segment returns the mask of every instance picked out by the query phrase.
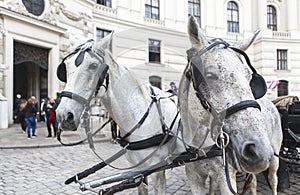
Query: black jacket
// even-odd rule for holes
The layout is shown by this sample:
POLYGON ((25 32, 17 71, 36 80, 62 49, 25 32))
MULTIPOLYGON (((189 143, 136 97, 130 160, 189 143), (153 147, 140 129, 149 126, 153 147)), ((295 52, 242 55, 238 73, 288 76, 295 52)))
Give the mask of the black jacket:
POLYGON ((32 116, 35 116, 38 111, 35 105, 36 104, 30 104, 28 103, 25 108, 25 118, 28 118, 32 116))

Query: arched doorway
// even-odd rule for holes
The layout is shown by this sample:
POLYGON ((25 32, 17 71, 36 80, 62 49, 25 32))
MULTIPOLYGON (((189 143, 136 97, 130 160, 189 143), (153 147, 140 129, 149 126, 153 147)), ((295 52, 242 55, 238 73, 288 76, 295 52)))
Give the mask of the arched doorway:
POLYGON ((14 54, 13 89, 13 97, 16 97, 17 94, 21 94, 22 98, 26 99, 32 96, 35 96, 37 101, 40 103, 42 98, 46 98, 48 95, 48 60, 49 50, 19 42, 14 41, 14 54))

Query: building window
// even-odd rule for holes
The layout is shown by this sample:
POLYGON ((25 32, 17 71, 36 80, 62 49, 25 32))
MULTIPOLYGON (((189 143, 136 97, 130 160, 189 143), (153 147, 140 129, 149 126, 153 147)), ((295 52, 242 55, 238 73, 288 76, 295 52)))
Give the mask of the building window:
POLYGON ((278 48, 277 53, 277 70, 288 70, 287 59, 287 50, 279 50, 278 48))
POLYGON ((160 63, 160 45, 161 41, 157 40, 149 39, 149 62, 154 63, 160 63))
POLYGON ((159 0, 146 0, 145 7, 145 17, 159 20, 159 0))
POLYGON ((277 31, 277 19, 276 8, 275 10, 274 6, 268 5, 267 8, 267 28, 272 30, 273 31, 277 31))
POLYGON ((96 40, 97 42, 104 38, 106 36, 110 33, 112 32, 107 30, 106 30, 98 28, 96 30, 96 40))
POLYGON ((197 20, 199 24, 199 26, 201 26, 200 23, 201 22, 200 17, 200 0, 188 0, 188 16, 194 16, 197 20))
POLYGON ((277 95, 279 96, 283 96, 288 95, 288 81, 284 80, 280 80, 280 85, 279 83, 278 88, 277 95))
POLYGON ((97 2, 96 0, 97 4, 99 4, 109 7, 111 7, 111 0, 97 0, 97 2))
POLYGON ((161 89, 161 77, 154 75, 149 77, 149 81, 151 85, 156 87, 160 89, 161 89))
POLYGON ((239 31, 239 13, 238 6, 235 2, 231 1, 229 1, 227 7, 227 26, 228 32, 234 32, 238 33, 239 31))

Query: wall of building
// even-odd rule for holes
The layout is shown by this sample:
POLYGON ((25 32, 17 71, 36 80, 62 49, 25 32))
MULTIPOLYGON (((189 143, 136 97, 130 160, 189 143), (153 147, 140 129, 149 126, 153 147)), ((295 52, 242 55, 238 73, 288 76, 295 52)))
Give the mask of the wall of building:
MULTIPOLYGON (((96 28, 114 31, 113 54, 117 62, 126 66, 134 72, 141 81, 148 81, 149 76, 156 75, 162 77, 162 89, 167 89, 171 80, 178 84, 183 70, 186 64, 186 51, 190 46, 187 34, 188 8, 188 1, 160 0, 160 20, 145 18, 145 2, 133 0, 112 0, 112 8, 97 4, 92 0, 45 0, 45 9, 42 15, 34 16, 25 9, 21 1, 9 0, 0 0, 0 67, 0 92, 9 99, 9 118, 13 118, 11 113, 13 101, 13 41, 16 40, 40 47, 49 49, 48 92, 49 96, 53 96, 58 91, 63 89, 64 85, 56 77, 56 68, 62 58, 71 51, 79 44, 91 38, 96 39, 96 28), (161 41, 161 64, 148 63, 148 39, 157 39, 161 41)), ((251 37, 256 30, 260 30, 257 40, 247 51, 252 63, 268 82, 281 79, 289 81, 289 94, 300 96, 300 82, 298 78, 300 74, 299 56, 300 26, 300 0, 290 0, 286 1, 280 0, 235 0, 239 7, 239 19, 240 29, 239 33, 233 33, 227 32, 227 5, 230 0, 201 0, 201 28, 204 34, 209 38, 219 37, 231 43, 251 37), (277 9, 278 23, 278 31, 273 32, 267 28, 267 5, 272 5, 277 9), (282 71, 276 70, 276 49, 288 49, 288 70, 282 71)), ((273 99, 277 97, 277 89, 269 89, 267 98, 273 99)))

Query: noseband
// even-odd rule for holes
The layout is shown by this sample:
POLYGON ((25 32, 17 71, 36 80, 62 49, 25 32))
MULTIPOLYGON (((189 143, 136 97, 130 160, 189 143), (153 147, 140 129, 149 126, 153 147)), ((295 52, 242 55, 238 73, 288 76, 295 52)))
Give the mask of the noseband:
MULTIPOLYGON (((99 49, 95 50, 92 49, 92 44, 90 43, 94 40, 88 40, 87 42, 77 47, 74 51, 69 54, 64 58, 63 59, 57 70, 58 77, 61 81, 65 82, 67 81, 66 76, 66 66, 64 62, 69 57, 74 55, 79 52, 79 53, 75 61, 75 66, 78 67, 83 61, 85 52, 87 52, 91 55, 96 57, 98 59, 103 62, 105 53, 104 51, 99 49)), ((74 100, 86 106, 89 105, 90 102, 93 97, 97 95, 98 91, 102 85, 105 79, 106 79, 106 88, 108 85, 108 81, 109 83, 108 76, 108 68, 109 68, 107 64, 103 64, 102 67, 102 74, 101 74, 96 87, 93 94, 87 99, 83 97, 82 96, 69 91, 62 91, 61 93, 61 97, 66 97, 74 100)))
POLYGON ((221 116, 227 118, 233 114, 237 112, 250 107, 255 108, 261 110, 260 105, 254 100, 245 100, 231 106, 223 111, 219 112, 218 113, 202 92, 201 88, 201 84, 205 81, 203 73, 204 73, 204 64, 202 63, 201 56, 216 46, 221 44, 225 46, 225 49, 229 48, 238 53, 244 56, 248 65, 253 72, 252 76, 252 80, 250 82, 250 86, 255 85, 251 82, 260 85, 253 88, 251 87, 253 94, 256 99, 265 94, 266 90, 266 85, 264 79, 257 73, 255 69, 251 64, 247 54, 243 51, 237 48, 230 46, 230 44, 220 39, 218 39, 213 41, 210 45, 203 49, 199 51, 196 50, 196 48, 192 48, 187 51, 189 64, 189 68, 186 73, 187 79, 193 82, 193 87, 196 92, 196 95, 203 107, 203 108, 207 110, 212 114, 215 121, 218 125, 222 126, 221 116))

